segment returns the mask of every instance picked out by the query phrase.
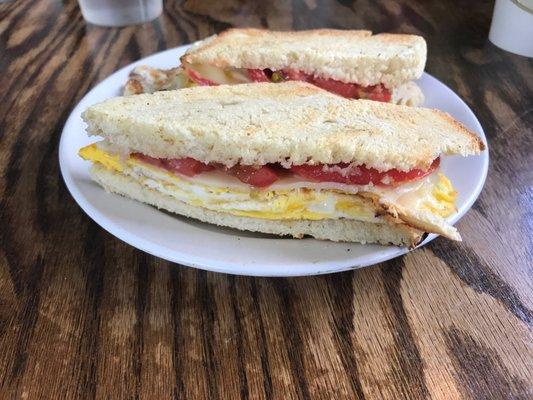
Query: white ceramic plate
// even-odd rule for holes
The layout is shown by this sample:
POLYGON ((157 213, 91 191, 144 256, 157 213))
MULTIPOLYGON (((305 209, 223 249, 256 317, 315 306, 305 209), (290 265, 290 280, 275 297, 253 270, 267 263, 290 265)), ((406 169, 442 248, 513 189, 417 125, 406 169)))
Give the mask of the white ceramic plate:
MULTIPOLYGON (((179 64, 179 58, 189 46, 183 46, 158 53, 138 61, 114 73, 90 91, 73 110, 65 125, 60 142, 59 156, 62 175, 71 194, 84 211, 102 227, 123 241, 148 253, 180 264, 213 271, 244 275, 269 276, 294 276, 330 273, 371 265, 405 254, 408 250, 404 248, 329 242, 309 238, 301 240, 281 238, 223 228, 168 214, 146 205, 115 195, 108 194, 99 186, 90 180, 89 173, 90 164, 77 156, 78 149, 96 140, 87 136, 80 115, 87 107, 102 100, 119 95, 130 71, 134 66, 143 64, 163 68, 170 68, 179 64)), ((442 168, 459 192, 457 214, 450 218, 450 222, 454 223, 465 214, 479 195, 486 177, 488 166, 488 150, 479 157, 445 157, 442 161, 442 168)), ((477 133, 486 142, 482 127, 469 107, 451 90, 439 81, 425 73, 418 82, 426 96, 425 106, 446 111, 477 133)), ((429 235, 424 244, 434 239, 435 235, 429 235)))

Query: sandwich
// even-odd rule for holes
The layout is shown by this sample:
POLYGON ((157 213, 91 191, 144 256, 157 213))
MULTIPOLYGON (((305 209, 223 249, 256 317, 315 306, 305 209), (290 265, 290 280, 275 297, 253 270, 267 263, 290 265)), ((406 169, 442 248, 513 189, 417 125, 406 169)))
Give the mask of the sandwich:
POLYGON ((447 114, 434 110, 363 100, 347 100, 308 83, 284 82, 199 87, 113 98, 92 106, 83 113, 89 135, 101 136, 103 140, 80 149, 79 156, 92 162, 91 177, 107 190, 183 216, 226 227, 298 238, 306 236, 335 241, 390 244, 415 247, 430 231, 454 240, 461 240, 458 231, 445 220, 456 211, 455 202, 457 194, 450 181, 439 169, 441 155, 478 155, 485 147, 477 136, 447 114))
POLYGON ((181 58, 182 66, 169 70, 159 70, 147 67, 139 67, 134 70, 125 88, 125 94, 143 93, 170 88, 176 89, 195 85, 208 86, 257 82, 267 82, 304 81, 346 98, 365 99, 415 106, 422 104, 424 97, 419 87, 413 81, 422 75, 426 60, 426 42, 422 37, 415 35, 382 33, 374 35, 368 30, 315 30, 291 32, 279 32, 255 29, 230 29, 218 35, 212 36, 192 46, 181 58))

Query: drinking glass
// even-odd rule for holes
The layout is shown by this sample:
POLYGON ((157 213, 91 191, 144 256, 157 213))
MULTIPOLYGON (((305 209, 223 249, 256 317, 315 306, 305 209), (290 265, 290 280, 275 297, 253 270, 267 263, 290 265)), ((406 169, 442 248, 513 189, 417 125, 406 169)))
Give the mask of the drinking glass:
POLYGON ((159 16, 162 11, 162 0, 78 0, 82 14, 86 21, 93 24, 102 26, 115 27, 137 24, 153 20, 159 16))

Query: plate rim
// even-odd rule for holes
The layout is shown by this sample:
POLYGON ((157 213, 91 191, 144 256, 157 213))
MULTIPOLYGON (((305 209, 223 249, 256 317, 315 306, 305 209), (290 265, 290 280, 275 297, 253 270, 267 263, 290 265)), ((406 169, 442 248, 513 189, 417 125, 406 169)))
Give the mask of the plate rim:
MULTIPOLYGON (((194 44, 190 43, 155 53, 135 61, 115 71, 98 83, 82 97, 72 109, 62 129, 59 145, 58 155, 61 175, 69 193, 81 209, 98 225, 118 239, 144 252, 154 256, 177 264, 202 270, 236 275, 274 277, 309 276, 341 272, 373 265, 401 256, 411 251, 407 248, 390 246, 375 254, 366 255, 365 261, 354 264, 355 260, 348 259, 335 262, 335 267, 329 267, 323 262, 318 263, 306 273, 296 270, 293 274, 290 269, 281 273, 277 271, 266 274, 264 270, 247 267, 245 271, 240 263, 231 262, 213 263, 188 253, 170 254, 164 247, 132 234, 117 223, 110 220, 88 201, 75 184, 75 179, 67 168, 67 162, 65 152, 67 130, 78 116, 82 104, 86 98, 91 96, 103 86, 113 81, 115 76, 130 70, 140 64, 144 64, 161 57, 166 53, 184 51, 194 44)), ((478 119, 470 107, 461 97, 445 84, 425 71, 422 76, 442 86, 447 92, 457 99, 475 124, 475 129, 481 134, 480 138, 486 146, 481 173, 481 177, 468 201, 462 207, 463 211, 457 213, 447 220, 452 224, 457 223, 470 209, 477 200, 485 184, 488 173, 490 155, 486 135, 478 119)), ((424 246, 436 238, 437 234, 429 234, 427 238, 414 249, 424 246)), ((317 240, 311 238, 307 240, 317 240)))

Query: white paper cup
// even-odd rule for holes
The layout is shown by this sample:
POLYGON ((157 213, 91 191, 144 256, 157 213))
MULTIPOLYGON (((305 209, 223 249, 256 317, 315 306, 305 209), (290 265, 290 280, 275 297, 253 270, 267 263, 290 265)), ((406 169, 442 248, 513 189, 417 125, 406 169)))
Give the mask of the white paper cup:
POLYGON ((533 57, 533 0, 496 0, 494 9, 492 22, 489 36, 489 40, 497 46, 507 51, 524 56, 533 57))
POLYGON ((162 11, 162 0, 78 0, 83 17, 88 22, 96 25, 112 27, 116 27, 137 24, 150 21, 158 17, 162 11))

